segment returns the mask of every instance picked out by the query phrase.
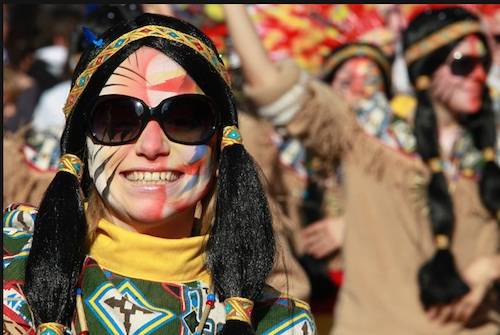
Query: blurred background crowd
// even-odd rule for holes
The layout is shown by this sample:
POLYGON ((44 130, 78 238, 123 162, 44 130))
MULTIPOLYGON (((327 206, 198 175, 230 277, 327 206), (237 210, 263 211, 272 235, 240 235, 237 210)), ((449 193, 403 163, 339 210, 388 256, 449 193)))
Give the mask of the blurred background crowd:
MULTIPOLYGON (((250 97, 255 97, 255 91, 250 90, 248 70, 244 68, 246 48, 250 49, 256 45, 235 40, 236 34, 222 5, 165 4, 93 5, 3 4, 3 162, 3 208, 14 202, 26 202, 36 206, 57 169, 59 156, 59 140, 65 121, 62 109, 70 89, 72 73, 82 52, 93 37, 119 21, 129 19, 143 12, 172 15, 195 24, 212 38, 229 70, 240 109, 253 118, 257 116, 250 97)), ((378 133, 389 112, 404 122, 416 104, 415 91, 410 81, 403 53, 402 32, 412 18, 427 9, 453 5, 393 4, 382 5, 344 4, 253 4, 245 5, 266 52, 272 62, 279 63, 291 58, 308 76, 320 78, 330 75, 331 85, 364 122, 365 131, 376 137, 386 136, 378 133), (378 66, 352 62, 353 69, 332 70, 339 59, 353 56, 342 56, 341 48, 354 43, 367 44, 378 49, 372 53, 378 66)), ((344 237, 342 175, 340 166, 334 177, 324 177, 320 168, 321 163, 309 158, 299 142, 287 139, 279 130, 266 132, 264 125, 258 133, 269 137, 267 141, 261 139, 249 144, 251 153, 260 161, 266 161, 269 149, 278 152, 276 160, 262 166, 264 174, 272 183, 277 172, 285 185, 273 185, 270 192, 289 219, 284 234, 301 266, 303 285, 290 286, 293 294, 310 302, 321 334, 326 334, 334 321, 332 317, 339 289, 343 284, 342 248, 344 237)), ((487 35, 491 59, 485 79, 491 96, 498 138, 500 131, 500 5, 488 4, 460 5, 480 17, 482 26, 487 35)), ((260 124, 249 121, 246 127, 242 125, 243 138, 260 124)), ((415 146, 411 138, 400 138, 402 147, 410 149, 415 146)), ((405 131, 398 132, 406 123, 394 123, 395 134, 405 137, 405 131)), ((273 108, 260 111, 260 115, 273 115, 273 108)), ((285 71, 283 77, 291 75, 285 71)))

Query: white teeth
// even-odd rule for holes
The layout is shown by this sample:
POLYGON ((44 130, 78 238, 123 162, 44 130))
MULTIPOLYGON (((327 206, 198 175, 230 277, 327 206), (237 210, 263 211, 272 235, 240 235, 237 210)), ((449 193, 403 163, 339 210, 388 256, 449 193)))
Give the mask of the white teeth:
POLYGON ((172 171, 156 172, 148 172, 134 171, 126 174, 126 178, 131 181, 137 182, 148 183, 169 182, 175 181, 181 177, 181 173, 172 171))

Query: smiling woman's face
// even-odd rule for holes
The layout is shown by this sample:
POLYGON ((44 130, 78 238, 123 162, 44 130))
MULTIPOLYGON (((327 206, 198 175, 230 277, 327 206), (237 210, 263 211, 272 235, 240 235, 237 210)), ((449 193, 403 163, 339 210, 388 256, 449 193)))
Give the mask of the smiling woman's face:
MULTIPOLYGON (((90 137, 87 138, 89 172, 106 207, 121 221, 133 226, 142 225, 158 226, 168 224, 171 219, 183 213, 192 214, 197 202, 202 199, 210 187, 215 168, 214 156, 215 136, 206 144, 196 145, 186 145, 173 142, 168 139, 157 121, 150 120, 135 143, 116 146, 107 146, 94 143, 90 137)), ((120 94, 140 99, 150 107, 154 107, 167 98, 181 94, 191 93, 204 94, 201 90, 180 65, 158 50, 148 47, 141 47, 118 66, 105 84, 100 95, 120 94)))

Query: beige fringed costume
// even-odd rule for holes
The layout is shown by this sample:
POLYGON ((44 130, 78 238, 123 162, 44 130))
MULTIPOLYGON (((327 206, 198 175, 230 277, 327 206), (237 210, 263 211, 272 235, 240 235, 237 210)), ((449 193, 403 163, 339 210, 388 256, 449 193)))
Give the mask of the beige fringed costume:
MULTIPOLYGON (((429 220, 427 216, 425 186, 430 173, 418 156, 405 151, 391 148, 378 139, 366 134, 341 98, 326 85, 313 79, 303 84, 305 88, 300 109, 285 125, 287 133, 301 140, 307 148, 314 151, 326 166, 331 165, 340 156, 342 160, 345 204, 346 235, 343 248, 344 262, 344 279, 335 316, 333 334, 338 335, 445 334, 498 334, 499 325, 491 320, 493 306, 489 306, 490 313, 488 318, 487 311, 474 317, 479 327, 462 330, 458 324, 439 327, 428 320, 419 302, 417 276, 420 265, 434 253, 429 220)), ((479 256, 495 254, 499 249, 499 235, 497 224, 481 203, 475 178, 466 177, 460 170, 455 179, 449 181, 456 219, 452 247, 459 270, 463 270, 479 256)), ((261 106, 272 102, 291 89, 299 80, 298 69, 292 62, 278 64, 281 72, 280 82, 268 87, 261 87, 251 94, 255 102, 261 106)))
POLYGON ((278 252, 273 270, 268 279, 268 284, 283 292, 287 292, 290 296, 308 301, 311 289, 307 275, 298 262, 294 254, 295 250, 294 240, 300 228, 297 221, 291 220, 282 210, 281 202, 286 189, 281 178, 284 172, 279 163, 277 149, 270 139, 273 131, 272 125, 260 118, 241 112, 239 116, 239 127, 246 149, 254 158, 261 168, 266 181, 264 185, 269 195, 268 197, 273 217, 273 223, 276 234, 278 252))

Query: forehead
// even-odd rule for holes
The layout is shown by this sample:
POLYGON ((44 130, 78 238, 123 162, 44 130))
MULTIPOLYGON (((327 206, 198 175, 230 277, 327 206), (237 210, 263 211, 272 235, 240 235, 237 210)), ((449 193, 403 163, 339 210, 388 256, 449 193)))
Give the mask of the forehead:
POLYGON ((176 95, 190 93, 202 93, 202 91, 182 66, 159 50, 149 47, 144 46, 135 51, 129 56, 114 70, 101 91, 100 95, 117 94, 126 95, 138 98, 142 100, 151 106, 155 106, 164 99, 176 95))
POLYGON ((471 35, 466 37, 453 49, 452 53, 459 52, 463 54, 469 54, 477 56, 481 56, 485 55, 487 51, 485 46, 482 40, 476 35, 471 35))
POLYGON ((375 74, 379 72, 378 68, 372 60, 367 57, 361 56, 363 57, 355 57, 346 61, 341 67, 338 72, 338 74, 349 75, 356 75, 375 74))

